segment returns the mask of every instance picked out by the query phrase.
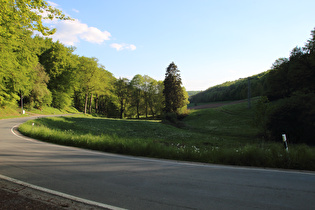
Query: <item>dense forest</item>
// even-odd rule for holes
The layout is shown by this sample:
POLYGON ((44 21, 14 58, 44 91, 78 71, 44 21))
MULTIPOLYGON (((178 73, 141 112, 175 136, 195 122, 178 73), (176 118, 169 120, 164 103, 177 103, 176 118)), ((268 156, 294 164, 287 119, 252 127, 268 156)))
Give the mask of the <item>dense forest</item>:
MULTIPOLYGON (((161 115, 164 107, 164 99, 163 94, 164 86, 163 81, 157 81, 147 75, 135 75, 130 81, 126 78, 115 78, 112 73, 106 70, 105 66, 101 65, 96 58, 90 58, 76 55, 74 47, 69 47, 44 36, 53 34, 56 30, 45 27, 42 23, 43 19, 48 18, 71 19, 58 10, 49 6, 47 2, 42 1, 9 0, 11 1, 1 1, 0 30, 0 108, 19 105, 23 108, 32 109, 32 108, 41 109, 46 106, 62 109, 73 107, 85 113, 95 113, 110 117, 145 117, 161 115), (49 13, 48 17, 43 17, 44 13, 49 13)), ((188 100, 188 95, 184 93, 184 102, 188 100)))

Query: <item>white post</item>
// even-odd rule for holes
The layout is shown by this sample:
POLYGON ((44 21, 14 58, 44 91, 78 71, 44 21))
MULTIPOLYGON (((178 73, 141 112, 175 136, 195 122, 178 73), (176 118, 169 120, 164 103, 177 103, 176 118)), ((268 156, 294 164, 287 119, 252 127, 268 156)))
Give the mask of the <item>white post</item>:
POLYGON ((282 134, 282 138, 284 143, 284 146, 287 152, 288 152, 288 146, 287 141, 286 134, 282 134))

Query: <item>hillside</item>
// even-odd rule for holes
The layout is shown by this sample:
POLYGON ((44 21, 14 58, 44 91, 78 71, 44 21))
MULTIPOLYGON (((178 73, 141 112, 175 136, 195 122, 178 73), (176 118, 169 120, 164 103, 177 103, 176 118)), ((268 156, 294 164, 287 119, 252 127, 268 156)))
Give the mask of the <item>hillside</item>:
POLYGON ((237 80, 233 81, 229 81, 222 84, 211 87, 204 91, 198 93, 190 97, 190 103, 203 103, 221 101, 226 101, 239 100, 244 99, 248 97, 248 79, 250 79, 251 91, 251 97, 262 96, 266 88, 266 84, 265 86, 266 79, 270 71, 267 71, 262 73, 245 78, 241 78, 237 80))
POLYGON ((189 97, 193 96, 203 91, 187 91, 189 97))

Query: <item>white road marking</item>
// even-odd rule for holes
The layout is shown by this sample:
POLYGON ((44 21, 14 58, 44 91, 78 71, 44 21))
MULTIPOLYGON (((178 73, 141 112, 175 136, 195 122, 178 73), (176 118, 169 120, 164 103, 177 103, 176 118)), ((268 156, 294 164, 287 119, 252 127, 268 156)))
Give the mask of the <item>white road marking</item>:
POLYGON ((125 210, 122 208, 105 204, 89 200, 81 198, 63 193, 45 188, 30 184, 22 181, 5 176, 0 174, 0 179, 6 180, 7 181, 12 182, 16 184, 36 190, 40 191, 54 195, 67 199, 77 202, 98 207, 103 208, 114 210, 125 210))

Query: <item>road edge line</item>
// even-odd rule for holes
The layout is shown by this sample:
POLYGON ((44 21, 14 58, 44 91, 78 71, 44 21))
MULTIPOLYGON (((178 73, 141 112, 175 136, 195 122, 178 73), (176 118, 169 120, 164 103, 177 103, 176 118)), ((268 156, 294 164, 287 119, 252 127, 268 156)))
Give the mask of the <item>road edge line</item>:
POLYGON ((126 209, 122 208, 106 204, 97 202, 82 198, 74 196, 64 193, 53 190, 38 186, 25 182, 0 174, 0 179, 2 179, 9 182, 12 182, 18 185, 21 185, 28 188, 50 194, 56 196, 66 199, 76 202, 82 203, 88 205, 106 209, 115 210, 124 210, 126 209))

